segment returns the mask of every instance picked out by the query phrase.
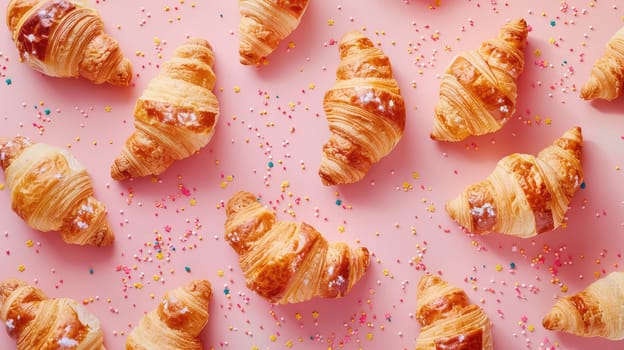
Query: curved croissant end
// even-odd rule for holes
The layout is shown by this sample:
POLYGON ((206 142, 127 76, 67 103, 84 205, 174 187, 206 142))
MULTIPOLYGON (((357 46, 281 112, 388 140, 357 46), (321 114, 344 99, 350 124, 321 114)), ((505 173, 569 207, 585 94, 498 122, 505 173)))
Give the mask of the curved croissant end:
POLYGON ((240 44, 239 51, 241 64, 248 65, 258 64, 276 49, 280 42, 289 35, 297 28, 310 0, 239 0, 239 6, 241 17, 239 28, 239 40, 240 44))
POLYGON ((609 101, 613 100, 621 96, 624 86, 624 26, 608 41, 605 53, 595 63, 592 68, 590 76, 584 85, 581 90, 581 98, 586 100, 597 99, 603 99, 609 101))
POLYGON ((206 280, 195 280, 184 286, 166 292, 161 302, 156 309, 146 314, 128 336, 126 342, 126 350, 167 349, 202 350, 202 344, 198 336, 209 320, 209 305, 212 294, 212 290, 210 282, 206 280))
POLYGON ((475 304, 471 304, 465 292, 458 288, 450 285, 439 277, 432 275, 423 275, 417 287, 417 297, 416 316, 421 328, 417 341, 416 350, 461 349, 473 349, 492 350, 491 322, 483 310, 475 304))
POLYGON ((214 134, 219 112, 219 105, 216 97, 212 91, 216 82, 216 78, 212 68, 214 58, 211 46, 207 41, 199 38, 191 38, 177 48, 170 60, 163 64, 158 75, 152 79, 137 102, 134 111, 136 131, 129 137, 111 168, 111 177, 117 180, 122 180, 127 178, 162 174, 174 161, 189 157, 208 144, 214 134))
POLYGON ((129 60, 123 56, 117 41, 104 32, 104 25, 101 18, 97 12, 77 1, 61 0, 11 0, 8 5, 6 21, 22 60, 26 61, 35 69, 47 75, 57 77, 76 77, 81 76, 97 84, 106 82, 114 85, 127 86, 132 78, 132 67, 129 60))
POLYGON ((528 33, 528 25, 523 18, 504 24, 497 38, 485 41, 478 50, 463 52, 454 59, 443 76, 440 88, 440 98, 435 108, 434 126, 430 136, 433 140, 459 142, 471 135, 479 135, 496 132, 515 114, 517 94, 517 79, 524 70, 524 55, 523 51, 528 33))
POLYGON ((60 231, 64 241, 71 244, 103 246, 110 245, 114 240, 114 235, 106 218, 107 213, 103 204, 93 197, 93 190, 90 178, 85 169, 73 156, 64 150, 42 143, 33 143, 30 139, 19 136, 0 146, 0 165, 5 172, 6 181, 11 193, 13 210, 31 227, 44 232, 51 231, 60 231))
POLYGON ((624 313, 621 308, 624 303, 624 272, 612 272, 607 276, 592 283, 582 291, 576 294, 560 298, 545 316, 542 323, 546 329, 562 331, 584 337, 601 337, 613 340, 619 340, 624 339, 624 313))
POLYGON ((248 192, 238 192, 231 197, 226 206, 225 238, 239 256, 240 266, 246 278, 248 287, 269 301, 276 304, 295 303, 306 301, 314 297, 335 298, 345 296, 362 277, 369 265, 369 251, 365 248, 353 248, 342 242, 329 242, 311 226, 305 223, 300 223, 277 221, 275 214, 259 204, 254 195, 248 192))
POLYGON ((323 147, 323 157, 320 164, 319 175, 324 185, 344 184, 357 182, 365 176, 373 164, 390 153, 401 139, 405 128, 406 110, 397 82, 394 78, 389 58, 367 38, 357 31, 345 33, 340 42, 340 63, 337 69, 337 79, 333 87, 324 96, 324 108, 331 134, 330 138, 323 147))
POLYGON ((513 154, 501 159, 486 180, 469 186, 456 198, 447 203, 446 210, 449 215, 469 232, 479 234, 491 232, 497 232, 526 238, 555 229, 563 222, 571 199, 583 181, 583 173, 580 160, 583 140, 580 126, 567 131, 551 145, 541 151, 537 157, 526 154, 513 154))
POLYGON ((103 343, 104 338, 99 320, 84 307, 75 300, 64 298, 48 299, 41 290, 29 285, 25 282, 17 279, 8 279, 0 282, 0 319, 5 323, 8 334, 16 340, 18 350, 47 349, 76 349, 105 350, 103 343))

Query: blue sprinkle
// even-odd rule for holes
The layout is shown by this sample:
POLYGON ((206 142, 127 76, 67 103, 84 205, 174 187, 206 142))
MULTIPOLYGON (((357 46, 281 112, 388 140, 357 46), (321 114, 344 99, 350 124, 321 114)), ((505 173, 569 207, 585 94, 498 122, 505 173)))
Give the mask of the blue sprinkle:
POLYGON ((581 189, 585 189, 586 185, 585 182, 582 182, 580 185, 580 187, 581 189))
POLYGON ((95 269, 91 268, 90 267, 89 272, 92 276, 94 274, 94 270, 95 269))
POLYGON ((550 26, 553 27, 557 26, 556 25, 556 21, 555 20, 551 20, 550 22, 550 26))
POLYGON ((268 164, 269 168, 273 168, 274 167, 274 163, 271 161, 269 161, 268 164))
POLYGON ((47 109, 43 112, 47 115, 50 115, 51 112, 50 109, 47 109))
POLYGON ((185 270, 186 272, 190 272, 191 270, 191 268, 189 266, 185 266, 185 270))
POLYGON ((342 203, 343 202, 339 199, 337 199, 335 203, 336 203, 337 206, 340 206, 342 203))
POLYGON ((514 262, 511 262, 510 264, 510 268, 513 269, 515 269, 516 265, 514 262))
POLYGON ((8 78, 5 80, 5 81, 7 85, 11 85, 12 83, 12 79, 8 78))
POLYGON ((223 291, 225 295, 228 295, 230 292, 231 291, 227 288, 223 288, 225 289, 223 291))

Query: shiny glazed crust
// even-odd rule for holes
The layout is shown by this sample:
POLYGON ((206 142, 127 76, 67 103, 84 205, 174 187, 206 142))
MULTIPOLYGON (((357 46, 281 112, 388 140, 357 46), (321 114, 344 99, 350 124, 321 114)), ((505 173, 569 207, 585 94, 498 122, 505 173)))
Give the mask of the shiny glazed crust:
POLYGON ((297 28, 310 0, 239 0, 239 6, 241 17, 239 25, 239 51, 241 64, 248 65, 253 65, 261 63, 264 59, 274 51, 282 40, 289 35, 297 28))
POLYGON ((468 186, 459 196, 447 203, 446 210, 449 215, 469 232, 479 234, 491 232, 497 232, 526 238, 550 231, 560 226, 564 220, 571 199, 583 181, 583 173, 581 165, 581 153, 583 141, 580 126, 567 131, 551 145, 542 150, 537 157, 526 154, 512 154, 501 159, 494 170, 485 181, 468 186))
POLYGON ((0 318, 7 326, 7 333, 16 340, 18 350, 30 350, 34 349, 47 350, 73 349, 80 350, 104 350, 103 341, 103 334, 99 320, 83 306, 71 299, 62 298, 50 299, 39 289, 29 285, 23 281, 15 279, 8 279, 0 282, 0 318))
POLYGON ((219 104, 213 90, 216 78, 212 69, 214 58, 211 46, 207 41, 197 38, 191 38, 177 48, 171 59, 164 63, 158 75, 152 79, 136 103, 134 112, 135 120, 135 131, 126 141, 119 155, 111 167, 111 177, 118 180, 149 175, 158 175, 164 172, 174 161, 189 157, 206 145, 213 136, 219 113, 219 104))
POLYGON ((369 264, 369 251, 365 248, 353 248, 342 242, 329 242, 311 226, 305 223, 300 223, 277 221, 274 213, 258 203, 254 195, 247 192, 236 192, 226 204, 225 238, 239 256, 240 266, 246 278, 248 287, 269 301, 276 304, 295 303, 306 301, 314 297, 337 298, 347 294, 365 273, 369 264))
POLYGON ((416 316, 421 328, 416 345, 416 350, 492 350, 491 322, 482 309, 476 305, 470 303, 467 296, 463 290, 450 285, 439 277, 431 275, 423 275, 417 287, 417 303, 416 316))
POLYGON ((507 23, 503 26, 497 38, 485 41, 478 50, 463 52, 454 59, 443 76, 440 88, 440 98, 435 108, 434 126, 430 138, 441 141, 460 141, 472 135, 481 135, 497 131, 512 117, 516 109, 517 89, 516 81, 524 69, 524 55, 523 51, 529 28, 524 18, 507 23))
POLYGON ((130 61, 124 57, 117 41, 104 32, 104 25, 101 18, 97 12, 81 3, 67 0, 11 0, 8 5, 6 21, 22 60, 26 61, 35 69, 47 75, 58 77, 76 77, 81 76, 97 84, 106 82, 114 85, 127 86, 132 78, 132 69, 130 61))
POLYGON ((12 208, 30 227, 42 231, 60 231, 64 241, 71 244, 105 246, 114 242, 114 235, 107 220, 107 214, 104 205, 94 198, 91 181, 85 169, 73 156, 64 150, 42 143, 34 143, 27 138, 19 136, 13 139, 0 142, 0 164, 5 171, 6 181, 11 193, 12 208))
POLYGON ((209 305, 212 294, 212 290, 210 282, 206 280, 194 280, 184 286, 166 292, 162 300, 156 309, 151 311, 142 318, 136 328, 131 331, 126 340, 126 350, 148 350, 152 349, 169 350, 202 350, 202 345, 199 338, 200 333, 207 323, 209 318, 209 305))
POLYGON ((340 63, 337 69, 337 79, 333 87, 326 92, 323 103, 331 135, 323 147, 323 157, 320 164, 319 175, 324 185, 331 185, 353 183, 362 179, 370 169, 372 165, 391 152, 401 139, 405 128, 406 114, 404 101, 397 83, 393 76, 390 59, 367 38, 357 31, 344 34, 340 42, 340 63))

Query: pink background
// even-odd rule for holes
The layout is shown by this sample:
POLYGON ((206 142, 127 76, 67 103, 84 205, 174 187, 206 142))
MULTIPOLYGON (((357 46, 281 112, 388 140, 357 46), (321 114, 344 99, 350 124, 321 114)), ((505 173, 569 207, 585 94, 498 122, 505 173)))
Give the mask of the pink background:
MULTIPOLYGON (((6 26, 0 34, 0 128, 2 136, 26 135, 36 140, 70 149, 91 173, 97 197, 105 203, 117 238, 113 247, 99 248, 65 245, 57 234, 32 231, 12 211, 7 187, 0 192, 0 277, 17 277, 38 285, 51 297, 71 297, 84 302, 102 320, 107 348, 123 349, 125 337, 144 313, 154 308, 165 291, 195 279, 208 278, 214 287, 210 320, 202 335, 204 348, 257 349, 413 349, 419 330, 415 313, 415 286, 425 270, 441 274, 448 281, 466 290, 472 301, 482 306, 493 321, 494 342, 497 349, 620 349, 623 343, 596 339, 586 339, 542 329, 541 318, 559 296, 577 292, 598 278, 620 268, 624 229, 624 98, 610 103, 581 101, 578 95, 594 61, 603 53, 605 43, 623 23, 623 4, 615 0, 585 1, 486 1, 464 0, 423 1, 374 0, 312 1, 299 27, 269 58, 269 64, 259 68, 243 66, 238 61, 238 9, 236 1, 128 1, 90 1, 105 19, 107 31, 118 39, 136 74, 132 87, 95 86, 83 80, 45 78, 20 62, 6 26), (366 245, 374 254, 369 272, 346 298, 335 300, 316 300, 296 305, 272 306, 246 288, 234 251, 223 241, 224 203, 234 191, 243 189, 256 193, 273 206, 282 220, 305 220, 331 239, 366 245), (109 166, 132 131, 132 107, 148 81, 188 34, 210 40, 216 55, 217 89, 222 110, 213 141, 196 156, 176 163, 163 176, 116 182, 109 177, 109 166), (317 175, 322 146, 329 134, 322 106, 323 93, 332 86, 338 61, 336 41, 348 30, 361 29, 389 55, 409 113, 404 138, 361 182, 349 186, 323 187, 317 175), (574 125, 582 126, 585 143, 583 157, 586 188, 578 191, 570 206, 568 227, 527 240, 495 234, 477 237, 463 233, 444 211, 444 203, 468 185, 487 176, 500 158, 512 152, 536 153, 574 125), (429 140, 440 76, 454 55, 496 34, 505 21, 523 16, 532 27, 528 40, 525 73, 520 77, 517 114, 500 132, 452 144, 429 140), (152 243, 161 235, 163 259, 158 258, 152 243)), ((15 342, 1 331, 0 349, 12 348, 15 342)))

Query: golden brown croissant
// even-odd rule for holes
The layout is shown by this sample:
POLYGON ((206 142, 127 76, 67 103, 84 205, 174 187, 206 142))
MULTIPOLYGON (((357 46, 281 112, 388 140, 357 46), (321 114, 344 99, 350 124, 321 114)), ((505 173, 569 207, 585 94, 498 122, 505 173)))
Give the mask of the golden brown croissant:
POLYGON ((81 76, 97 84, 106 82, 116 85, 127 86, 132 78, 132 69, 130 61, 123 56, 117 41, 104 32, 104 24, 99 14, 93 9, 87 7, 79 1, 59 0, 10 0, 7 9, 7 24, 12 34, 22 60, 26 61, 35 69, 47 75, 57 77, 76 77, 81 76))
POLYGON ((297 28, 304 13, 308 5, 309 0, 239 0, 239 7, 241 18, 239 25, 239 39, 240 45, 239 50, 240 58, 240 62, 245 65, 258 64, 277 48, 280 42, 297 28))
POLYGON ((441 141, 460 141, 472 135, 481 135, 497 131, 511 118, 516 109, 517 89, 517 79, 524 70, 524 49, 528 31, 527 23, 523 18, 504 24, 497 38, 485 41, 478 50, 467 51, 457 56, 450 65, 443 76, 440 88, 440 98, 435 108, 434 126, 430 138, 441 141))
POLYGON ((585 337, 601 337, 613 340, 619 340, 624 339, 624 311, 622 307, 624 303, 624 272, 612 272, 607 276, 592 283, 584 290, 576 294, 560 298, 544 318, 542 323, 545 328, 551 330, 558 330, 585 337))
POLYGON ((214 58, 211 46, 206 40, 192 37, 176 49, 171 59, 163 64, 159 73, 148 85, 136 103, 134 112, 135 120, 135 132, 127 139, 119 157, 114 162, 111 168, 111 176, 116 180, 149 175, 157 175, 163 173, 174 161, 189 157, 209 142, 212 137, 218 117, 219 107, 217 99, 212 91, 216 80, 212 67, 214 58))
POLYGON ((469 302, 468 297, 464 291, 456 287, 450 285, 439 277, 431 275, 423 275, 417 287, 417 296, 416 317, 421 326, 420 334, 417 339, 416 350, 468 349, 473 350, 493 350, 491 328, 491 323, 488 317, 480 307, 469 302))
POLYGON ((66 151, 43 143, 34 143, 28 138, 19 136, 11 140, 0 140, 0 165, 4 170, 7 184, 10 189, 13 209, 30 227, 42 231, 59 231, 64 241, 71 244, 104 246, 113 243, 114 235, 107 221, 105 206, 93 197, 93 190, 90 178, 85 169, 73 156, 66 151))
POLYGON ((58 298, 50 299, 39 289, 29 285, 23 281, 15 279, 8 279, 0 282, 0 319, 5 322, 7 331, 10 336, 17 340, 17 350, 54 350, 59 349, 94 350, 105 350, 103 343, 104 338, 99 320, 84 307, 75 300, 64 298, 58 298))
POLYGON ((391 152, 400 140, 404 132, 406 115, 404 102, 397 82, 393 76, 389 58, 368 39, 355 30, 344 35, 339 43, 340 63, 337 69, 337 79, 334 85, 324 96, 324 108, 331 133, 330 138, 323 147, 324 156, 320 164, 319 174, 324 185, 353 183, 363 178, 372 165, 391 152))
POLYGON ((469 232, 480 234, 491 232, 497 232, 526 238, 555 229, 563 222, 571 199, 583 181, 583 173, 580 160, 583 141, 580 128, 576 127, 567 131, 551 145, 542 150, 537 157, 526 154, 512 154, 501 159, 486 180, 469 186, 456 198, 447 203, 446 208, 447 213, 469 232))
POLYGON ((616 99, 622 94, 624 83, 624 26, 608 41, 604 55, 595 62, 592 68, 590 77, 581 90, 581 98, 586 100, 597 99, 603 99, 609 101, 616 99))
POLYGON ((208 321, 209 315, 209 305, 212 294, 211 284, 206 280, 195 280, 184 286, 166 292, 161 302, 156 309, 146 314, 128 336, 126 342, 126 350, 202 350, 202 345, 198 336, 208 321))
POLYGON ((342 242, 329 242, 309 224, 277 221, 275 214, 259 204, 255 196, 247 192, 236 192, 228 202, 226 207, 225 238, 239 256, 240 266, 246 278, 247 286, 272 303, 281 304, 303 302, 314 297, 335 298, 345 296, 360 279, 366 271, 369 264, 369 251, 365 248, 353 248, 342 242))

